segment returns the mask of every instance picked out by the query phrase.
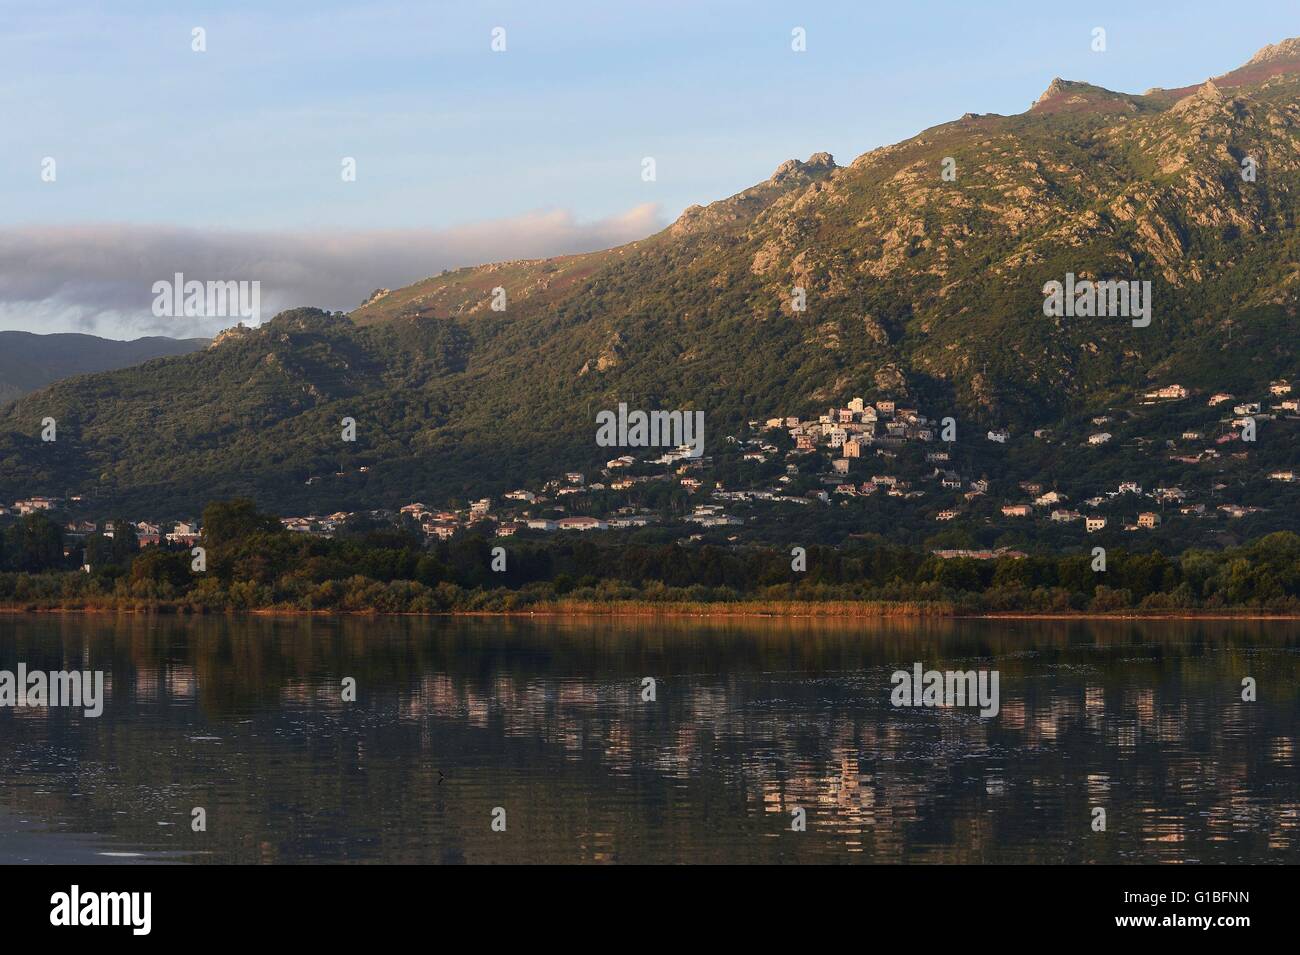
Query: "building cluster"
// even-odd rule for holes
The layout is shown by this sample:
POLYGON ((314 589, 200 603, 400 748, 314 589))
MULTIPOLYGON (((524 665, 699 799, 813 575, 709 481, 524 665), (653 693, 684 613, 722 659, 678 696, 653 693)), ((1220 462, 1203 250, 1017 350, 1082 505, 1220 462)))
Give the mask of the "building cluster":
MULTIPOLYGON (((702 530, 740 528, 746 519, 728 512, 728 506, 837 504, 877 495, 908 501, 935 498, 934 521, 955 522, 969 514, 982 499, 994 498, 978 512, 998 514, 1010 521, 1043 520, 1050 524, 1078 524, 1089 534, 1113 528, 1136 532, 1156 530, 1168 516, 1241 518, 1261 510, 1256 506, 1212 500, 1226 485, 1214 484, 1207 503, 1191 500, 1192 493, 1176 486, 1143 490, 1135 480, 1121 480, 1114 489, 1072 504, 1066 492, 1030 480, 994 488, 988 477, 963 475, 952 461, 951 421, 928 418, 918 407, 886 398, 871 403, 857 397, 812 418, 785 416, 751 420, 746 437, 724 436, 720 451, 743 464, 769 465, 747 486, 727 487, 714 477, 712 456, 694 456, 687 446, 613 457, 594 474, 570 470, 531 489, 522 487, 457 508, 438 508, 414 501, 392 511, 367 511, 368 518, 417 527, 428 542, 443 541, 481 525, 500 538, 526 531, 542 533, 594 532, 647 527, 660 522, 669 511, 637 505, 639 489, 669 484, 685 493, 686 510, 674 496, 673 521, 702 530), (910 446, 908 466, 899 462, 901 451, 910 446)), ((1274 381, 1258 399, 1221 392, 1208 396, 1207 407, 1232 410, 1214 426, 1189 428, 1165 441, 1172 461, 1190 465, 1249 453, 1222 448, 1240 438, 1244 424, 1300 415, 1289 381, 1274 381)), ((200 533, 197 524, 178 522, 169 530, 141 521, 130 526, 140 546, 195 543, 200 533)), ((288 532, 331 537, 358 514, 343 510, 332 514, 283 517, 281 522, 288 532)), ((1109 444, 1129 413, 1122 409, 1092 416, 1085 446, 1109 444)), ((0 515, 20 515, 63 509, 63 499, 35 496, 0 508, 0 515)), ((1138 395, 1141 405, 1190 401, 1194 394, 1181 384, 1167 384, 1138 395)), ((112 538, 118 528, 82 521, 65 527, 71 542, 99 531, 112 538)), ((994 427, 976 438, 1000 446, 1014 440, 1010 430, 994 427)), ((1266 473, 1269 481, 1296 483, 1296 470, 1286 467, 1266 473)), ((1055 441, 1049 428, 1033 432, 1034 441, 1055 441)), ((1144 445, 1156 439, 1144 436, 1134 441, 1144 445)), ((85 506, 75 495, 66 504, 85 506)))
POLYGON ((86 539, 96 535, 112 540, 125 539, 137 548, 162 545, 193 547, 201 540, 201 529, 197 523, 188 521, 173 522, 170 530, 165 530, 163 525, 147 521, 123 522, 108 520, 99 523, 89 520, 74 520, 63 524, 64 557, 69 556, 85 543, 86 539))

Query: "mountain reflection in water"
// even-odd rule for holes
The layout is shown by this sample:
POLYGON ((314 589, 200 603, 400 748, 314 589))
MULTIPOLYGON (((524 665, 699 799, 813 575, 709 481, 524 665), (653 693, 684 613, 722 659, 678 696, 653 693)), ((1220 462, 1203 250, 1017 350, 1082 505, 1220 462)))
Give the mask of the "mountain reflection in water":
POLYGON ((10 617, 0 618, 0 668, 104 669, 107 700, 102 718, 86 719, 76 710, 0 709, 0 861, 385 862, 1300 862, 1300 778, 1296 762, 1300 625, 1294 622, 1114 621, 860 621, 659 619, 10 617), (917 662, 934 669, 995 669, 1000 672, 1001 713, 989 720, 968 708, 893 708, 890 675, 917 662), (1258 701, 1241 702, 1241 681, 1249 675, 1258 683, 1258 701), (206 808, 207 832, 191 832, 191 809, 206 808), (1107 831, 1091 831, 1093 806, 1106 808, 1107 831), (791 810, 807 811, 807 832, 791 832, 791 810), (656 701, 642 702, 642 678, 656 679, 656 701), (506 832, 490 828, 494 807, 507 811, 506 832), (342 702, 346 677, 356 679, 357 702, 342 702))

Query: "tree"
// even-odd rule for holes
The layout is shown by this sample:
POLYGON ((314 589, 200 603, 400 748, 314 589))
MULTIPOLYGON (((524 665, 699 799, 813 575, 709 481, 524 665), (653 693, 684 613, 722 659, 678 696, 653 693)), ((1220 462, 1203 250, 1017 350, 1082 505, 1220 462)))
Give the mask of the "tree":
POLYGON ((33 572, 59 567, 63 561, 63 533, 61 528, 45 514, 35 513, 26 516, 9 528, 5 551, 10 556, 15 569, 33 572))
POLYGON ((282 530, 277 517, 259 513, 252 499, 240 498, 227 501, 218 501, 210 503, 203 512, 203 539, 208 546, 216 547, 237 542, 259 533, 272 533, 282 530))

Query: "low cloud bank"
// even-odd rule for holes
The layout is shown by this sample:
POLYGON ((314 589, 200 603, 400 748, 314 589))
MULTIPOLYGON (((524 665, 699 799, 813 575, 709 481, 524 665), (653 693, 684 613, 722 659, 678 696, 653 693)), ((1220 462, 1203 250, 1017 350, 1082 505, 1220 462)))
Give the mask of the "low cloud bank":
POLYGON ((375 287, 397 288, 446 269, 510 259, 533 258, 595 250, 645 237, 662 226, 657 206, 646 204, 612 218, 580 224, 567 211, 551 211, 439 230, 399 230, 338 233, 242 232, 141 225, 34 226, 0 229, 0 328, 40 332, 80 332, 121 339, 157 334, 175 338, 208 337, 238 321, 234 318, 160 317, 153 314, 154 284, 182 273, 187 281, 260 281, 262 320, 286 308, 308 305, 341 310, 356 308, 375 287))

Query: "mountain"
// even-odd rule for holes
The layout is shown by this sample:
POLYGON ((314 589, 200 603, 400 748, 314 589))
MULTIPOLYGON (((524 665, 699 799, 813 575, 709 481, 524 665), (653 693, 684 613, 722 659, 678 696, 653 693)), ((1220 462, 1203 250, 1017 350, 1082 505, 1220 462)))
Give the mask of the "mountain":
POLYGON ((458 499, 552 476, 561 468, 591 466, 611 456, 593 443, 595 413, 623 402, 640 409, 701 408, 707 420, 706 451, 753 418, 818 412, 853 395, 916 402, 934 417, 954 415, 969 435, 997 425, 1023 432, 1129 401, 1141 390, 1175 381, 1195 390, 1257 391, 1273 378, 1298 378, 1296 292, 1300 254, 1300 40, 1268 47, 1244 66, 1198 86, 1130 95, 1058 78, 1023 115, 970 114, 839 166, 825 153, 783 163, 769 179, 727 199, 692 209, 655 236, 602 252, 463 268, 373 296, 350 315, 303 308, 282 314, 261 328, 231 330, 205 350, 131 369, 62 381, 24 398, 0 413, 0 498, 79 486, 103 501, 147 509, 196 508, 213 497, 245 492, 283 513, 458 499), (1152 320, 1045 317, 1043 288, 1068 276, 1151 282, 1152 320), (57 443, 39 441, 40 420, 49 415, 60 423, 57 443), (343 417, 356 419, 356 442, 340 440, 343 417), (491 307, 498 287, 505 292, 505 311, 491 307))
POLYGON ((69 333, 37 334, 19 331, 0 331, 0 402, 6 402, 43 387, 55 381, 77 375, 114 370, 139 364, 154 358, 186 354, 207 345, 207 339, 178 340, 164 337, 146 337, 128 341, 105 339, 90 335, 69 333))

